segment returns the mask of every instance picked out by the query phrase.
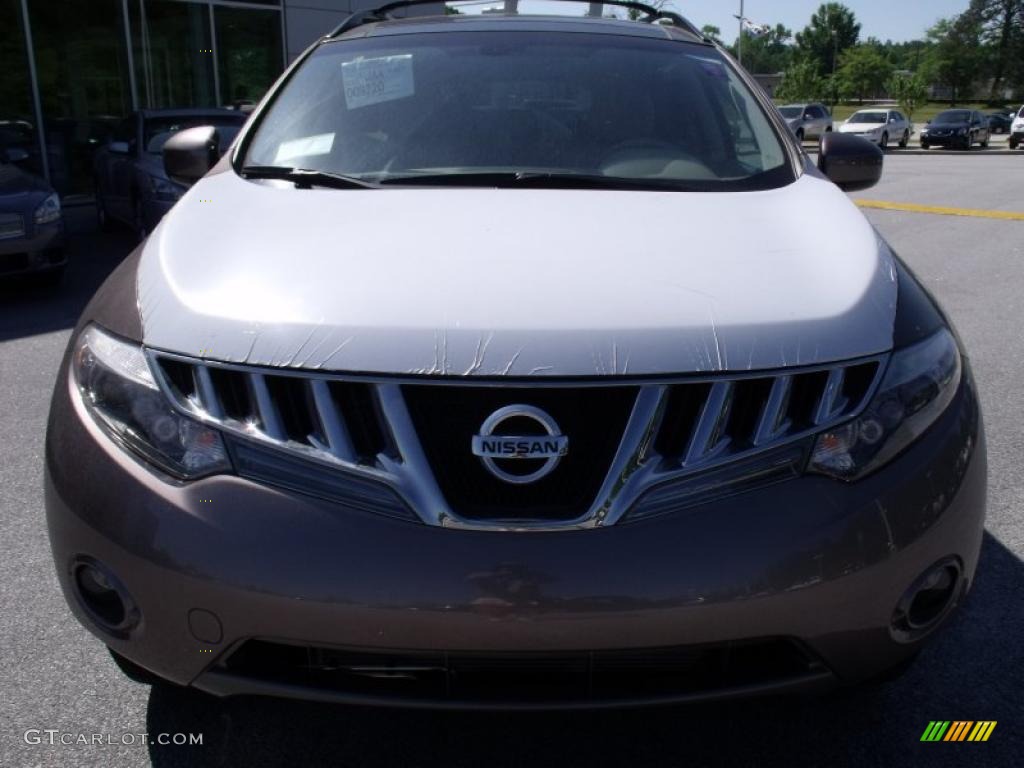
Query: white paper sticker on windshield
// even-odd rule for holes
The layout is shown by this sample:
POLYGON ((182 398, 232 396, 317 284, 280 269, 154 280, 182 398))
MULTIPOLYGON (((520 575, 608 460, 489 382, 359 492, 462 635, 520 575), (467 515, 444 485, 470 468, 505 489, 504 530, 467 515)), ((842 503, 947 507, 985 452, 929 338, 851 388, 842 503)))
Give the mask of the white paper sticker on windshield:
POLYGON ((325 133, 287 141, 280 144, 274 159, 275 163, 299 157, 322 155, 330 153, 335 135, 334 133, 325 133))
POLYGON ((402 54, 383 57, 362 58, 342 63, 342 71, 346 105, 350 109, 403 98, 413 95, 414 89, 412 54, 402 54))

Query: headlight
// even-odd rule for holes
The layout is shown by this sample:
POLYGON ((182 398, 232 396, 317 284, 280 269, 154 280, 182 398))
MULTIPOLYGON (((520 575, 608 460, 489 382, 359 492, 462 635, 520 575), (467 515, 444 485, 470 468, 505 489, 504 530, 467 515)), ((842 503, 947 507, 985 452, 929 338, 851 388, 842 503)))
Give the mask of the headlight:
POLYGON ((99 425, 115 442, 172 475, 182 479, 190 479, 231 469, 220 433, 173 410, 155 381, 141 347, 117 339, 94 326, 90 326, 80 335, 73 357, 74 377, 86 407, 99 425))
POLYGON ((61 206, 59 197, 55 192, 45 198, 42 203, 38 206, 34 213, 34 220, 36 224, 45 224, 53 222, 61 218, 61 206))
POLYGON ((149 176, 150 187, 155 200, 167 202, 175 202, 182 196, 182 190, 177 186, 168 180, 154 176, 149 176))
POLYGON ((855 480, 877 469, 895 457, 929 428, 948 406, 959 385, 962 370, 960 357, 955 340, 949 330, 944 328, 924 340, 894 353, 877 392, 861 416, 853 421, 818 436, 809 466, 810 470, 847 480, 855 480))
POLYGON ((965 128, 960 128, 957 130, 957 134, 963 136, 967 135, 969 129, 965 128))

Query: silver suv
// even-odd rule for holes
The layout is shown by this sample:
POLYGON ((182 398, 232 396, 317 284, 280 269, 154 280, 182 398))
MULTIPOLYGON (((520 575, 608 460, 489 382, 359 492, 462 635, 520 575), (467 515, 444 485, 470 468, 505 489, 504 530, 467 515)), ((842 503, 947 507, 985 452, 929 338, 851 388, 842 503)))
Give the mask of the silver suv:
POLYGON ((800 141, 815 139, 819 139, 833 130, 833 122, 832 117, 827 108, 821 104, 815 103, 813 104, 794 104, 781 106, 779 110, 796 137, 800 141))
POLYGON ((216 161, 217 128, 193 127, 166 141, 165 170, 192 187, 94 297, 74 333, 53 396, 46 450, 46 507, 56 568, 70 607, 134 678, 188 685, 219 695, 261 694, 436 706, 593 706, 811 689, 878 678, 903 668, 964 597, 977 565, 985 507, 985 443, 969 361, 940 309, 842 191, 877 182, 883 153, 861 137, 829 134, 814 166, 763 92, 725 52, 682 17, 628 2, 640 19, 495 14, 392 18, 409 2, 357 13, 301 56, 260 104, 228 154, 216 161))

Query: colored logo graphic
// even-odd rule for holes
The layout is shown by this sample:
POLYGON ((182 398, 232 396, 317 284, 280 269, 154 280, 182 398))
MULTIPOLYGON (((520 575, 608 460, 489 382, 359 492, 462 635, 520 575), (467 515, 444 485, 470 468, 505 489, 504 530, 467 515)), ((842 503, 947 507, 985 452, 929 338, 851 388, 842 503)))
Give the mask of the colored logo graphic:
POLYGON ((998 721, 930 721, 921 738, 920 741, 988 741, 998 721))

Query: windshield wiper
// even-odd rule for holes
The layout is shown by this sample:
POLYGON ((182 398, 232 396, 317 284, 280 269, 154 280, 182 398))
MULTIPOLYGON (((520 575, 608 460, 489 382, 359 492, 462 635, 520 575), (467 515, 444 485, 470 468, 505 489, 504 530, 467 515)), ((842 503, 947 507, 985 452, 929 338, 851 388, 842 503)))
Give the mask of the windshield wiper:
POLYGON ((379 185, 414 186, 429 186, 572 189, 613 189, 624 190, 631 189, 685 191, 693 189, 680 180, 651 178, 627 178, 584 173, 529 171, 515 172, 456 172, 386 176, 379 179, 379 185))
POLYGON ((241 167, 240 174, 246 179, 277 179, 294 182, 296 187, 302 189, 308 189, 314 186, 328 187, 342 189, 368 189, 377 188, 377 184, 352 176, 317 170, 280 166, 249 165, 241 167))

